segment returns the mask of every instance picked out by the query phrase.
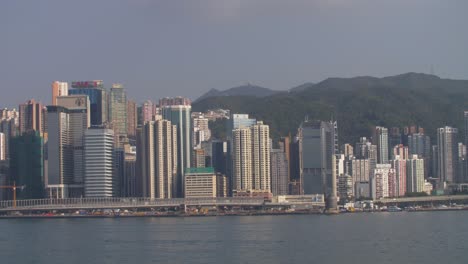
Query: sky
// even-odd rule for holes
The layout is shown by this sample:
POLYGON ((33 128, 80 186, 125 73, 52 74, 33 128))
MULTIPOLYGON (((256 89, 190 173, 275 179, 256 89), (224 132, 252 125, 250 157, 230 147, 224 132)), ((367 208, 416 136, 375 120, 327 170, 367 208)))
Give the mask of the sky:
POLYGON ((122 83, 128 91, 128 97, 138 102, 169 96, 184 96, 195 99, 211 88, 222 90, 249 83, 277 90, 285 90, 307 82, 318 82, 330 77, 350 77, 366 75, 380 77, 412 72, 434 73, 444 78, 468 79, 468 0, 237 0, 8 0, 1 0, 0 6, 0 107, 14 107, 33 97, 48 105, 51 100, 51 81, 103 80, 108 89, 112 83, 122 83))

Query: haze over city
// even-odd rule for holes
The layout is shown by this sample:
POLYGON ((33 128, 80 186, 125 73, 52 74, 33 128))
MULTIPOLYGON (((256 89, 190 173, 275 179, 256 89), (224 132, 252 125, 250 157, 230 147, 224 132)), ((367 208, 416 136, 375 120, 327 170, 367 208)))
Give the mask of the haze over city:
POLYGON ((468 37, 464 28, 468 23, 468 1, 400 0, 391 1, 297 0, 208 0, 194 1, 188 0, 172 1, 130 0, 68 1, 49 0, 45 1, 1 1, 0 6, 0 32, 2 39, 0 46, 0 86, 2 91, 15 89, 8 97, 1 96, 0 105, 14 107, 32 97, 49 104, 50 95, 44 92, 54 80, 104 80, 107 88, 114 82, 124 83, 130 97, 138 101, 181 95, 194 99, 212 88, 224 89, 249 83, 277 90, 285 90, 306 82, 318 82, 328 77, 351 77, 360 75, 385 76, 408 72, 432 72, 443 78, 468 79, 468 73, 468 37))

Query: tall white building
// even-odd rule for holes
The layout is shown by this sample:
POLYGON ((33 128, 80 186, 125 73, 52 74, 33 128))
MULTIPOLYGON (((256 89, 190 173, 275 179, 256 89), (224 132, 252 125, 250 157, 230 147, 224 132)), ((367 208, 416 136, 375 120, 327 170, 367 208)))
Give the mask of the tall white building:
POLYGON ((407 170, 407 192, 423 192, 425 183, 424 178, 424 159, 420 158, 418 158, 418 155, 413 155, 412 158, 407 160, 407 166, 406 164, 407 170))
POLYGON ((233 189, 239 191, 249 191, 253 190, 265 192, 271 192, 270 150, 271 148, 269 136, 269 126, 260 121, 249 127, 240 128, 232 130, 233 182, 233 189))
POLYGON ((252 137, 250 128, 240 128, 232 130, 232 163, 233 165, 232 170, 233 186, 233 190, 243 191, 247 191, 253 189, 252 168, 252 137))
POLYGON ((68 83, 66 82, 54 81, 51 86, 52 88, 52 105, 57 105, 57 97, 62 96, 67 96, 68 94, 68 83))
POLYGON ((270 160, 270 151, 271 147, 269 135, 269 125, 264 125, 262 121, 258 121, 255 125, 251 126, 252 136, 252 147, 253 159, 252 166, 253 188, 256 190, 267 191, 271 192, 271 183, 270 160))
POLYGON ((394 169, 392 169, 390 164, 377 164, 373 174, 370 180, 371 189, 371 193, 373 200, 377 199, 389 197, 389 178, 393 178, 395 173, 394 169))
POLYGON ((0 160, 5 160, 6 158, 6 145, 5 134, 0 132, 0 160))
POLYGON ((205 141, 209 141, 211 138, 211 131, 209 128, 209 120, 202 115, 198 115, 198 116, 193 117, 192 128, 192 137, 193 145, 196 149, 201 147, 201 143, 205 141))
POLYGON ((137 130, 137 159, 139 170, 141 170, 140 177, 140 186, 141 192, 144 197, 155 198, 171 198, 175 197, 176 189, 176 178, 178 169, 177 154, 178 137, 177 136, 177 126, 166 120, 158 119, 160 120, 146 122, 145 125, 137 130))
POLYGON ((117 188, 118 180, 115 176, 113 168, 114 158, 114 134, 113 130, 104 128, 93 128, 93 127, 86 130, 84 137, 84 152, 85 156, 84 163, 85 167, 84 172, 84 191, 85 197, 114 197, 117 193, 117 188))

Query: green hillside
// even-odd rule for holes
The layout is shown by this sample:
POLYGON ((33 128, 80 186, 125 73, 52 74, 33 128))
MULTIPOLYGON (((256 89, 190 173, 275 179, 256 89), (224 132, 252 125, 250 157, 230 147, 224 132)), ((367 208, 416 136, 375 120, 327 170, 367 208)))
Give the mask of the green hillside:
POLYGON ((213 97, 201 100, 193 104, 194 111, 203 111, 215 108, 231 109, 232 113, 247 113, 260 120, 269 123, 273 138, 289 134, 294 135, 305 116, 314 119, 328 120, 332 118, 337 119, 339 127, 340 143, 347 142, 355 143, 360 136, 369 136, 371 127, 377 125, 389 127, 401 127, 409 125, 418 125, 424 127, 431 137, 435 136, 436 128, 447 125, 458 127, 463 135, 463 111, 468 108, 468 81, 441 79, 437 76, 413 73, 408 73, 395 76, 382 78, 366 77, 344 78, 331 78, 316 84, 311 84, 297 92, 283 93, 262 98, 243 96, 213 97))

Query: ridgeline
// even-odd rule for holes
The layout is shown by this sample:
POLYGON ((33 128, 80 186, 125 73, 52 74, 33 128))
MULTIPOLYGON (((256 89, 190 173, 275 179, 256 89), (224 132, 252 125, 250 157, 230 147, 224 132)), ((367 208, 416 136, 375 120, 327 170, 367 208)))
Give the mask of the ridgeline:
MULTIPOLYGON (((333 118, 338 120, 340 144, 347 142, 353 144, 362 136, 370 136, 371 127, 377 125, 388 127, 402 127, 410 125, 418 125, 425 128, 427 134, 435 141, 436 128, 447 125, 459 128, 459 139, 463 138, 464 127, 463 122, 463 111, 468 109, 468 80, 460 80, 442 79, 437 76, 417 73, 407 73, 402 75, 380 78, 370 77, 340 78, 330 78, 316 84, 305 84, 299 89, 293 89, 288 92, 277 93, 263 97, 244 95, 205 97, 193 103, 193 111, 200 111, 218 108, 230 109, 234 113, 246 113, 270 125, 271 134, 274 139, 288 134, 295 135, 298 127, 307 115, 311 119, 329 120, 333 118)), ((222 130, 222 124, 216 123, 217 130, 222 130)), ((221 131, 214 131, 215 136, 221 131)))

